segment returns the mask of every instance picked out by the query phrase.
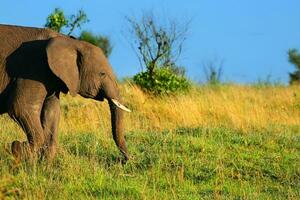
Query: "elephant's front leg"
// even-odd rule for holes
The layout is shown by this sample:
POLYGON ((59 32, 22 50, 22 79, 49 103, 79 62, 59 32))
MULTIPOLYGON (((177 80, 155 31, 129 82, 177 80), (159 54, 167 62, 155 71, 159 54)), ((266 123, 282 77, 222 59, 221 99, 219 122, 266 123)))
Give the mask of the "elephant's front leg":
POLYGON ((59 121, 60 117, 60 108, 59 97, 59 93, 57 93, 47 98, 46 99, 43 106, 41 116, 42 124, 44 131, 44 132, 46 139, 44 145, 42 154, 46 159, 50 159, 50 160, 55 156, 57 144, 58 128, 59 121))

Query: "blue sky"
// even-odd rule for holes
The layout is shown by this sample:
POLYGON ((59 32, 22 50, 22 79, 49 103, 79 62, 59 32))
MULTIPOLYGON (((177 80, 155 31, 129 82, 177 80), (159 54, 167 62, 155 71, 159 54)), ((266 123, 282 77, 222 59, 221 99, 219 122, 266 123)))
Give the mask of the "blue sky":
POLYGON ((216 63, 223 62, 223 71, 222 80, 227 81, 232 81, 240 83, 251 83, 270 77, 274 81, 288 82, 288 73, 293 71, 294 67, 288 63, 287 52, 289 48, 300 48, 300 11, 300 0, 220 0, 140 0, 112 0, 108 1, 96 0, 74 0, 70 1, 56 0, 45 0, 41 1, 27 0, 2 0, 0 10, 0 23, 40 27, 44 26, 46 17, 57 7, 63 9, 66 15, 75 14, 79 9, 83 9, 88 16, 90 22, 82 27, 95 33, 109 35, 114 47, 110 60, 118 77, 132 76, 140 70, 139 63, 125 36, 127 28, 124 16, 140 16, 143 11, 153 11, 158 18, 174 18, 180 21, 192 19, 183 54, 178 63, 186 67, 188 76, 193 80, 201 82, 204 78, 203 65, 212 61, 216 63))

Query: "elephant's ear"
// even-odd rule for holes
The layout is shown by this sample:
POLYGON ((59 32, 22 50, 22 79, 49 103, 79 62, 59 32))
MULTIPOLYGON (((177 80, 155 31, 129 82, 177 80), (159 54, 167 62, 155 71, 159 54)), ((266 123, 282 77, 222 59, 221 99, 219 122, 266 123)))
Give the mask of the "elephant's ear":
POLYGON ((70 94, 74 96, 78 93, 79 77, 79 72, 77 64, 77 58, 78 54, 74 43, 71 39, 62 37, 57 37, 50 39, 48 44, 46 48, 48 63, 51 70, 55 75, 63 81, 69 90, 70 94))

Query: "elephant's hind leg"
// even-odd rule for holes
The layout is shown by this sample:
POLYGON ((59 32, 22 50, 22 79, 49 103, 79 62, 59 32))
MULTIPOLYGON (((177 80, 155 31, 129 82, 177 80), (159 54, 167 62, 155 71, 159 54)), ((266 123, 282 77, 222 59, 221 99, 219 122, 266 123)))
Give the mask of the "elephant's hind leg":
POLYGON ((46 138, 44 145, 43 151, 43 155, 41 156, 46 156, 44 157, 51 160, 55 155, 57 145, 58 127, 60 116, 60 110, 59 97, 59 93, 47 98, 46 99, 43 106, 41 116, 42 125, 44 129, 44 133, 46 138))
POLYGON ((36 158, 39 154, 41 150, 41 148, 45 141, 45 137, 43 133, 43 129, 41 125, 39 113, 31 110, 26 109, 24 110, 23 111, 19 113, 15 112, 11 115, 14 120, 20 125, 26 134, 27 136, 28 142, 29 143, 25 142, 22 143, 18 141, 14 141, 12 145, 12 152, 17 159, 18 160, 25 158, 36 158))
POLYGON ((21 79, 15 83, 14 88, 15 92, 10 94, 9 100, 8 111, 9 115, 21 126, 27 137, 28 141, 22 143, 18 141, 13 142, 12 147, 12 151, 14 155, 17 159, 28 158, 26 157, 35 158, 40 153, 42 145, 44 144, 46 138, 45 137, 43 128, 41 122, 41 111, 46 95, 46 91, 42 84, 32 80, 27 80, 21 79))

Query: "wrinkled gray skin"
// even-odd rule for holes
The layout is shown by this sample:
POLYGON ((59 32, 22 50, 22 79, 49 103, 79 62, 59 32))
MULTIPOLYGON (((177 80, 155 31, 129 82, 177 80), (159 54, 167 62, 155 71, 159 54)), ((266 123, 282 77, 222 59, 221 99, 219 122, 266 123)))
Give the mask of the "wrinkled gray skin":
POLYGON ((17 159, 21 159, 29 157, 44 157, 51 159, 55 154, 57 143, 58 126, 60 113, 59 96, 61 92, 65 93, 69 92, 73 96, 78 94, 86 98, 90 98, 101 101, 107 99, 110 107, 112 132, 115 143, 125 157, 125 161, 129 158, 124 137, 123 118, 123 111, 121 110, 112 103, 112 98, 122 102, 114 74, 111 67, 100 48, 83 41, 79 41, 68 37, 48 29, 33 28, 7 25, 0 25, 0 114, 6 113, 20 125, 27 136, 28 142, 13 141, 12 146, 12 153, 17 159))

